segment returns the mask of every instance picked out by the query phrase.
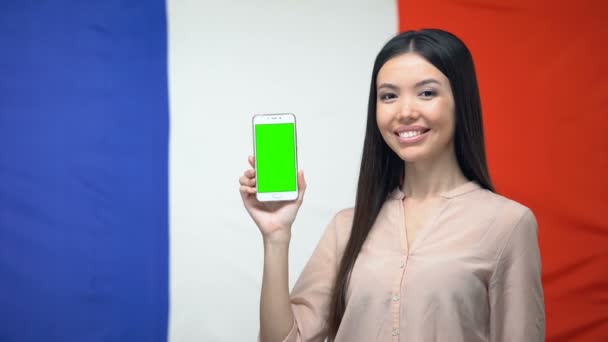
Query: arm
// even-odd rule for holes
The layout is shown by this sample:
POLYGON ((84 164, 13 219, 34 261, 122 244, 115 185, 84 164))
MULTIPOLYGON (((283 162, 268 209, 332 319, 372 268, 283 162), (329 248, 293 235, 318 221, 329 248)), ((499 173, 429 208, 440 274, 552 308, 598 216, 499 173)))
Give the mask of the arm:
POLYGON ((283 241, 269 241, 264 239, 264 266, 262 286, 260 301, 260 335, 261 341, 267 342, 282 341, 284 337, 288 335, 293 325, 294 318, 289 299, 288 280, 288 262, 289 240, 283 241))
POLYGON ((289 302, 288 287, 288 252, 291 235, 291 227, 299 209, 303 202, 304 195, 307 185, 302 171, 298 171, 298 180, 299 192, 298 197, 295 201, 261 202, 256 199, 257 185, 255 166, 255 160, 254 156, 249 156, 248 161, 252 169, 246 170, 239 179, 241 196, 245 207, 262 234, 264 245, 264 264, 263 281, 260 302, 260 337, 264 342, 281 341, 290 330, 293 324, 293 313, 289 302))
POLYGON ((291 342, 322 342, 326 336, 326 324, 329 313, 329 306, 337 269, 337 244, 335 224, 336 218, 334 218, 325 231, 316 248, 297 281, 289 298, 287 294, 287 252, 285 247, 276 252, 276 256, 280 256, 282 272, 275 272, 279 265, 270 260, 268 265, 274 268, 266 270, 266 260, 262 296, 261 314, 268 316, 262 318, 261 335, 261 342, 274 341, 266 338, 264 329, 271 326, 277 332, 273 337, 282 336, 278 341, 291 342), (277 309, 270 315, 271 305, 277 309), (272 274, 277 275, 276 279, 271 278, 272 274), (265 314, 264 310, 269 310, 265 314))
POLYGON ((545 340, 545 318, 543 292, 541 280, 541 262, 537 234, 537 221, 530 210, 526 210, 513 230, 503 249, 499 255, 496 268, 489 285, 490 313, 490 342, 499 342, 514 341, 521 342, 539 342, 545 340))
POLYGON ((295 330, 287 341, 292 342, 300 341, 311 342, 321 342, 325 340, 327 333, 327 323, 332 292, 338 269, 337 222, 341 214, 339 213, 328 225, 320 241, 297 281, 290 296, 296 322, 295 330))
MULTIPOLYGON (((263 280, 260 301, 260 340, 264 342, 283 341, 322 341, 328 314, 330 295, 337 269, 336 260, 336 242, 334 224, 335 218, 329 226, 295 286, 290 301, 288 290, 288 256, 292 224, 301 205, 307 185, 302 171, 298 171, 298 185, 300 190, 296 201, 278 202, 259 202, 256 198, 257 186, 255 169, 248 169, 239 179, 241 196, 245 207, 262 234, 264 245, 264 263, 263 280)), ((251 168, 255 165, 255 158, 251 155, 248 159, 251 168)))

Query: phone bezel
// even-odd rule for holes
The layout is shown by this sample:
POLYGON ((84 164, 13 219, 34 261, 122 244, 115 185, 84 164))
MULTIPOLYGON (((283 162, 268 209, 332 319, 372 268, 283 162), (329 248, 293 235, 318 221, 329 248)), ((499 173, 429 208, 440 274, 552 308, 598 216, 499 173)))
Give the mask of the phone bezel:
POLYGON ((271 113, 267 114, 254 114, 252 119, 253 151, 253 155, 256 156, 255 161, 255 168, 257 171, 257 166, 255 126, 258 124, 277 124, 294 123, 294 132, 295 160, 296 167, 295 171, 296 177, 296 191, 276 192, 263 192, 265 193, 256 192, 256 197, 260 202, 275 201, 291 201, 297 199, 299 191, 299 187, 297 183, 298 159, 297 130, 296 116, 292 113, 271 113))

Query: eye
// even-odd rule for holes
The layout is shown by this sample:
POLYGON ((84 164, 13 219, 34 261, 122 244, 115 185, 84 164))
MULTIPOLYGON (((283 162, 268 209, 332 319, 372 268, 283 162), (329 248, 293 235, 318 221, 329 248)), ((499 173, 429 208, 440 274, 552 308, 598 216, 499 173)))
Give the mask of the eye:
POLYGON ((397 98, 397 95, 394 93, 383 93, 379 95, 380 100, 387 102, 393 100, 397 98))
POLYGON ((424 90, 418 95, 420 96, 428 99, 434 97, 436 95, 436 91, 432 90, 424 90))

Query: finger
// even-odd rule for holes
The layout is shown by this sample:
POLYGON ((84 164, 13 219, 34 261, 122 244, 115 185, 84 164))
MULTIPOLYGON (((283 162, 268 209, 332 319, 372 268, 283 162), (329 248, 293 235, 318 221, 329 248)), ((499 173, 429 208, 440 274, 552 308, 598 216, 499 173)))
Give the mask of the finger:
POLYGON ((239 178, 239 184, 243 186, 250 186, 255 184, 255 179, 253 183, 251 182, 252 178, 247 177, 244 175, 239 178))
POLYGON ((249 169, 244 172, 244 176, 246 176, 248 178, 254 178, 256 173, 254 169, 249 169))
POLYGON ((248 161, 252 168, 255 168, 255 157, 250 155, 249 157, 248 155, 248 161))
POLYGON ((241 186, 240 187, 239 191, 244 195, 252 195, 256 194, 257 190, 255 187, 241 186))

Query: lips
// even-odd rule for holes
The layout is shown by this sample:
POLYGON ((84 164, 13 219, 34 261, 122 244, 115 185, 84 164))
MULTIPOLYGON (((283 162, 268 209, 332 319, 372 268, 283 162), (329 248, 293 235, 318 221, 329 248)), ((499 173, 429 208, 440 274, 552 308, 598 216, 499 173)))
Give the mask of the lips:
POLYGON ((423 127, 400 127, 394 132, 398 139, 400 143, 406 143, 404 144, 413 143, 423 140, 426 136, 430 129, 423 127))

